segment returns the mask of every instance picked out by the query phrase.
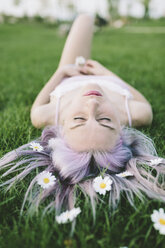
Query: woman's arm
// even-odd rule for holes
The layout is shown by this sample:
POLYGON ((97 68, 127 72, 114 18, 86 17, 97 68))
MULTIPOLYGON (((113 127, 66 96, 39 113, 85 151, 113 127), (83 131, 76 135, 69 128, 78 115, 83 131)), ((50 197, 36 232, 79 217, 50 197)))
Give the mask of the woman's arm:
POLYGON ((37 96, 32 106, 30 115, 32 124, 37 128, 41 128, 42 126, 50 124, 48 122, 49 119, 51 121, 53 117, 53 111, 50 111, 50 107, 51 107, 49 102, 50 98, 49 94, 50 94, 61 81, 63 77, 62 73, 61 72, 57 70, 50 79, 37 96))
POLYGON ((130 99, 128 105, 129 103, 129 107, 132 120, 132 126, 136 127, 141 126, 149 125, 151 124, 153 119, 153 115, 152 108, 150 104, 145 102, 139 101, 134 100, 130 99))
POLYGON ((76 66, 72 65, 65 65, 65 66, 58 68, 54 74, 53 75, 40 92, 36 98, 32 106, 31 111, 31 115, 30 113, 32 124, 37 128, 41 128, 42 126, 49 125, 53 120, 55 112, 54 113, 55 110, 51 108, 53 107, 50 103, 50 94, 60 83, 64 77, 69 77, 73 76, 80 75, 79 69, 76 66))
POLYGON ((57 70, 46 84, 42 89, 40 92, 37 96, 32 106, 31 110, 33 113, 33 110, 37 107, 48 103, 50 99, 50 96, 49 95, 56 87, 61 81, 63 78, 63 76, 61 72, 57 70))

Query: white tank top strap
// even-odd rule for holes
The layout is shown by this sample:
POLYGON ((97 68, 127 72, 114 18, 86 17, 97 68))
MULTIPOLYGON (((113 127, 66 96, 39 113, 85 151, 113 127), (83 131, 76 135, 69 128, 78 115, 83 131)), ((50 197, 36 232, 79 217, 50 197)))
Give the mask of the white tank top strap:
POLYGON ((128 122, 130 127, 132 127, 132 120, 130 110, 128 104, 128 99, 129 99, 126 95, 125 100, 125 105, 128 118, 128 122))
POLYGON ((55 124, 57 127, 58 124, 59 112, 60 98, 61 97, 57 97, 56 106, 55 119, 55 124))
POLYGON ((132 126, 132 123, 130 111, 128 104, 128 100, 132 98, 134 98, 133 97, 128 88, 118 77, 112 76, 75 76, 73 77, 64 79, 56 88, 55 90, 50 93, 50 98, 55 97, 56 97, 57 101, 56 105, 55 124, 56 125, 58 125, 59 111, 60 100, 61 96, 65 95, 67 92, 83 86, 90 83, 97 83, 100 87, 103 86, 107 88, 112 91, 119 93, 121 95, 125 96, 125 106, 128 118, 129 126, 132 126))

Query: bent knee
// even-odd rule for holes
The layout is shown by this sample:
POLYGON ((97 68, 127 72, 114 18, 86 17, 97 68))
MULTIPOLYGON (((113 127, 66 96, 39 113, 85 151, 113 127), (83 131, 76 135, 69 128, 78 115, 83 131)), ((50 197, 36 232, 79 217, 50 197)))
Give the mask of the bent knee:
POLYGON ((90 22, 92 25, 94 21, 94 16, 91 15, 86 13, 81 13, 83 14, 79 14, 76 18, 76 22, 82 22, 83 24, 87 23, 89 26, 90 22))

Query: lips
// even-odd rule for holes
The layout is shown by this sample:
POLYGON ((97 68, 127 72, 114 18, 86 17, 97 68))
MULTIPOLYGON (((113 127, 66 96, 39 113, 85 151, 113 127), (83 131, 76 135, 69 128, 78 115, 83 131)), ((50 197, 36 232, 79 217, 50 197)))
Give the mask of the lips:
POLYGON ((98 96, 102 96, 102 94, 98 91, 90 91, 86 93, 85 92, 84 96, 88 96, 93 95, 98 96))

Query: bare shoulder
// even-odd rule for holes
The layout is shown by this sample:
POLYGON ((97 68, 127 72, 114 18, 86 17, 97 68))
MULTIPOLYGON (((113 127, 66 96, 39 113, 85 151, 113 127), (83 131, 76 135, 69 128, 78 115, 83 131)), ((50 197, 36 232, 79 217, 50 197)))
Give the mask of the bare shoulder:
POLYGON ((153 118, 153 114, 151 105, 147 102, 143 102, 134 100, 130 100, 129 103, 130 110, 132 119, 132 125, 138 127, 136 126, 150 125, 152 122, 153 118))
POLYGON ((55 104, 54 102, 50 102, 50 103, 39 106, 31 110, 31 114, 30 115, 32 124, 37 128, 41 128, 46 126, 49 125, 53 125, 55 120, 55 111, 56 109, 55 104))
POLYGON ((132 124, 137 127, 138 126, 149 125, 151 124, 153 119, 153 115, 152 108, 150 104, 143 94, 141 93, 136 89, 124 81, 122 79, 122 82, 126 85, 133 97, 134 98, 129 100, 129 104, 132 120, 132 124))

